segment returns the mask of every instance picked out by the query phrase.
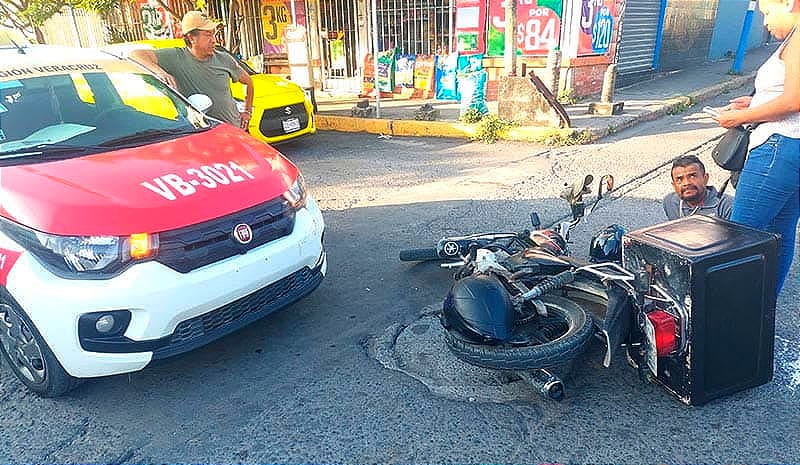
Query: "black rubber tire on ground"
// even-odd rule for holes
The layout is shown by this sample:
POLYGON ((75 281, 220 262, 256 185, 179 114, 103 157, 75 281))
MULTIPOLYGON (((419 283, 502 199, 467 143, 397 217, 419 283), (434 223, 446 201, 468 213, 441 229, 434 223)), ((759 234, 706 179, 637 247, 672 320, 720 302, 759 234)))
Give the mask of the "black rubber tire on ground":
POLYGON ((504 370, 517 370, 544 369, 560 366, 572 360, 584 351, 593 332, 593 323, 583 308, 576 303, 561 297, 546 295, 540 298, 547 308, 549 314, 561 319, 566 323, 567 329, 564 333, 553 340, 542 344, 517 346, 508 344, 497 345, 477 344, 466 342, 445 331, 447 345, 456 357, 468 363, 485 368, 504 370))
POLYGON ((421 261, 440 260, 441 258, 438 254, 437 249, 433 247, 429 248, 422 248, 401 250, 399 253, 399 257, 401 261, 421 261))
MULTIPOLYGON (((63 368, 45 342, 38 330, 24 312, 15 305, 11 304, 7 306, 13 311, 18 324, 24 325, 23 331, 32 337, 41 354, 41 361, 44 368, 44 379, 40 382, 36 382, 28 378, 20 371, 19 364, 7 351, 4 345, 0 342, 0 351, 3 359, 20 381, 29 389, 41 397, 58 397, 72 390, 82 384, 83 380, 69 375, 63 368)), ((5 324, 1 320, 0 324, 5 324)))

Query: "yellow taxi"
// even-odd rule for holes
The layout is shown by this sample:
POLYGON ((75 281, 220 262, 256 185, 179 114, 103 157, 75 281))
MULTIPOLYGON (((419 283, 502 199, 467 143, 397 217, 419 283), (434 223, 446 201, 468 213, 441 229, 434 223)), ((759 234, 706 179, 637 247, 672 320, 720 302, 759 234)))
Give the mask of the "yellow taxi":
MULTIPOLYGON (((269 143, 283 142, 316 132, 312 103, 300 86, 280 76, 258 73, 249 65, 221 46, 217 46, 218 51, 232 56, 247 73, 251 75, 254 87, 253 111, 248 132, 257 138, 269 143)), ((165 48, 185 46, 183 39, 158 39, 137 41, 124 44, 116 44, 106 48, 111 52, 126 55, 132 50, 138 47, 165 48)), ((242 83, 231 83, 232 96, 243 106, 245 93, 242 83)))

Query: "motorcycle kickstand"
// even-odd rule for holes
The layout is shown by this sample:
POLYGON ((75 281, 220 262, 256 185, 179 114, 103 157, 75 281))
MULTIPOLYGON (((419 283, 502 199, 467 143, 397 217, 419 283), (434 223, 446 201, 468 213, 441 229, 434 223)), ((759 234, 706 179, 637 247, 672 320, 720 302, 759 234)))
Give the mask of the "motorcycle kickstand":
POLYGON ((535 370, 515 371, 520 378, 529 383, 534 387, 537 393, 547 399, 559 401, 563 400, 565 394, 563 381, 556 375, 545 369, 533 369, 535 370))

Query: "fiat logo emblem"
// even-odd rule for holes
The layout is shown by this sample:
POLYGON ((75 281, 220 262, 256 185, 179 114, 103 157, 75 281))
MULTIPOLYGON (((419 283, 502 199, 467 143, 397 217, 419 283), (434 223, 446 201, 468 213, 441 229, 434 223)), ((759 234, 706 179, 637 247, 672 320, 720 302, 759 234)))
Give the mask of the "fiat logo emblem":
POLYGON ((249 225, 242 223, 236 225, 233 230, 233 235, 236 240, 243 245, 251 242, 253 237, 252 229, 249 225))
POLYGON ((284 113, 287 115, 291 115, 293 111, 291 107, 292 106, 288 106, 284 108, 284 113))

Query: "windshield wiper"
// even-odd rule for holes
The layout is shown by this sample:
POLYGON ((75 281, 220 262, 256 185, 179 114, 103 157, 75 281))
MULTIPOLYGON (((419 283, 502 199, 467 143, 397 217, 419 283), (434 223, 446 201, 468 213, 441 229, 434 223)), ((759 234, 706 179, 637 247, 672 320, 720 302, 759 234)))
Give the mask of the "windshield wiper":
POLYGON ((175 129, 147 129, 123 136, 107 140, 100 144, 103 147, 117 147, 131 145, 136 145, 142 143, 150 142, 161 137, 176 136, 197 133, 210 129, 210 127, 175 129))
POLYGON ((22 147, 11 150, 0 151, 0 159, 5 159, 18 158, 35 155, 42 156, 52 156, 57 157, 82 155, 91 152, 107 150, 107 148, 93 145, 77 145, 53 143, 51 144, 43 143, 30 146, 22 147))

